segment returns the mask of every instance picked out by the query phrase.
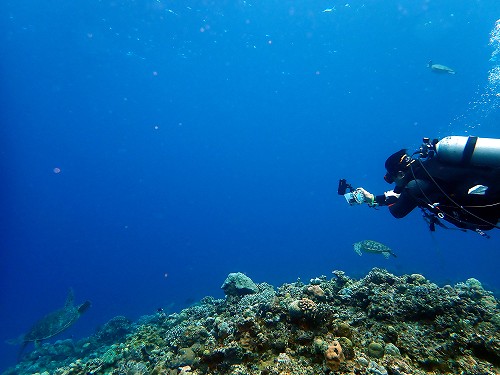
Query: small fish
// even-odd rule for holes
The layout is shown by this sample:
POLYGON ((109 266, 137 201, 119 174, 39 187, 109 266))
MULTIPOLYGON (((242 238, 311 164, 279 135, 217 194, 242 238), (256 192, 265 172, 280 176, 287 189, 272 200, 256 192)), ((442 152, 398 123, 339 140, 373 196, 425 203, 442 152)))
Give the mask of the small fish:
POLYGON ((432 60, 428 63, 427 67, 431 69, 433 71, 439 73, 456 74, 456 72, 452 69, 444 65, 438 64, 433 64, 432 60))
POLYGON ((361 256, 363 252, 377 254, 381 254, 387 259, 391 256, 397 257, 390 248, 383 244, 372 240, 365 240, 353 244, 354 250, 357 254, 361 256))

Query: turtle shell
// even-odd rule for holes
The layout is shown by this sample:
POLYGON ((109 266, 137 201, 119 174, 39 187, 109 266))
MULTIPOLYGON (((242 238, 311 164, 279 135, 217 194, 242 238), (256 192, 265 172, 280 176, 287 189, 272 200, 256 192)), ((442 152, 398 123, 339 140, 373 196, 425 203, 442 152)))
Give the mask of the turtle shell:
POLYGON ((88 301, 78 306, 74 306, 73 303, 74 298, 72 289, 70 289, 64 307, 60 309, 48 314, 35 323, 33 327, 25 334, 22 340, 25 343, 33 341, 37 342, 54 336, 60 333, 68 328, 77 321, 81 314, 87 310, 92 304, 88 301))
POLYGON ((73 306, 65 306, 64 308, 53 312, 40 319, 24 337, 24 342, 38 341, 46 339, 56 335, 69 327, 80 317, 80 313, 77 307, 73 306))
POLYGON ((366 251, 369 252, 379 253, 386 252, 392 252, 390 248, 383 244, 376 241, 370 240, 365 240, 360 242, 360 247, 366 251))
POLYGON ((378 254, 382 254, 386 259, 390 256, 396 256, 389 247, 383 244, 376 241, 370 240, 365 240, 353 244, 354 249, 357 254, 361 256, 363 252, 370 253, 378 254))

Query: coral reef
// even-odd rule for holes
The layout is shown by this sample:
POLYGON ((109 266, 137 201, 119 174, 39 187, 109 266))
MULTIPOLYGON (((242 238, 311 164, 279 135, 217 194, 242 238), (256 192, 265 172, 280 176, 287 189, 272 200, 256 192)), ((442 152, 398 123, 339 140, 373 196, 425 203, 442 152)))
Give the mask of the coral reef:
POLYGON ((377 267, 361 279, 353 279, 338 270, 330 280, 324 276, 312 279, 310 285, 298 281, 275 288, 267 283, 255 284, 241 274, 233 274, 225 282, 226 299, 203 298, 201 303, 170 315, 159 312, 132 322, 122 317, 114 318, 91 337, 75 342, 68 340, 46 343, 25 356, 16 366, 6 371, 4 375, 25 374, 86 375, 90 374, 219 375, 308 375, 335 374, 379 375, 468 374, 500 374, 500 302, 475 279, 449 286, 440 287, 417 274, 397 276, 377 267))
POLYGON ((326 351, 325 352, 325 360, 328 367, 333 371, 338 371, 340 367, 340 363, 344 361, 344 357, 341 345, 338 341, 333 341, 328 347, 326 351))
POLYGON ((247 276, 242 273, 230 273, 226 279, 221 287, 223 289, 226 296, 241 296, 247 294, 257 293, 258 289, 257 285, 247 276))

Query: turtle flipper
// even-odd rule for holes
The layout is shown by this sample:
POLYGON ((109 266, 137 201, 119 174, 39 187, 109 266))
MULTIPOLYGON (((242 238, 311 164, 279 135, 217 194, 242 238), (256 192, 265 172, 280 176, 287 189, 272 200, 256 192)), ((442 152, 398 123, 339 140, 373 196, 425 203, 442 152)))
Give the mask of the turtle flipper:
POLYGON ((21 346, 18 352, 17 361, 20 362, 24 351, 26 348, 28 344, 28 341, 23 341, 21 346))
POLYGON ((72 288, 70 288, 68 294, 65 304, 65 308, 69 307, 73 305, 74 297, 74 293, 72 288))
POLYGON ((24 341, 25 335, 23 334, 18 337, 13 339, 9 339, 5 341, 7 344, 12 345, 18 345, 22 344, 25 340, 24 341))
POLYGON ((360 243, 356 243, 354 244, 353 245, 354 251, 360 256, 362 256, 361 247, 360 243))

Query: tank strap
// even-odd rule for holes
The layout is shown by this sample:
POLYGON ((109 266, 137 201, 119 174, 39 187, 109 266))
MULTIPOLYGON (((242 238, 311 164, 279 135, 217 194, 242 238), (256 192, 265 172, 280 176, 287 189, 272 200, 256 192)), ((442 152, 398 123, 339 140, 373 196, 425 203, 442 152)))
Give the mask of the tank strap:
POLYGON ((473 152, 474 152, 478 137, 476 136, 469 136, 466 143, 460 163, 463 165, 470 163, 472 156, 473 152))

